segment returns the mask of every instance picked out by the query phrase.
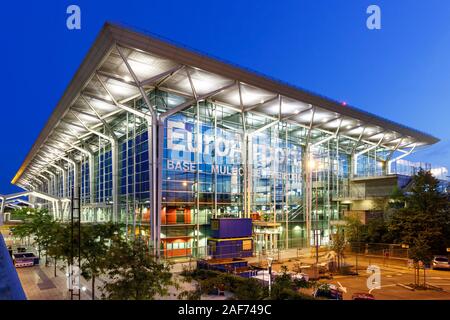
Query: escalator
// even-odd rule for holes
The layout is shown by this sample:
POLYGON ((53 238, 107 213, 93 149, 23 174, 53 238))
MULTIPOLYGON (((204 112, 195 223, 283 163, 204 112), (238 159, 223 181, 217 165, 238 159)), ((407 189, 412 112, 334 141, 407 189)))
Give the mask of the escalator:
POLYGON ((298 217, 304 213, 303 210, 303 205, 295 205, 288 213, 288 221, 294 221, 298 217))

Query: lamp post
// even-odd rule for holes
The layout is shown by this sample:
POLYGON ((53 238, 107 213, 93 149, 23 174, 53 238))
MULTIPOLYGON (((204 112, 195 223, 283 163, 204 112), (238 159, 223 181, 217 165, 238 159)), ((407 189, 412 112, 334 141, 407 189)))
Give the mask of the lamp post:
MULTIPOLYGON (((315 198, 314 227, 314 240, 315 250, 316 266, 318 265, 319 245, 319 241, 318 236, 319 238, 318 229, 318 168, 317 168, 315 159, 311 156, 309 161, 310 171, 314 170, 316 175, 315 180, 315 198)), ((312 187, 312 178, 313 174, 311 171, 311 189, 312 187)))
POLYGON ((356 233, 357 247, 355 257, 355 263, 356 273, 358 276, 358 256, 360 249, 360 244, 359 231, 359 227, 356 227, 356 233))
POLYGON ((316 168, 316 177, 315 188, 316 198, 315 205, 316 203, 315 210, 315 237, 316 255, 316 266, 318 266, 319 246, 319 235, 320 235, 319 231, 318 212, 318 170, 316 168))
POLYGON ((269 278, 269 297, 271 297, 271 292, 272 276, 272 267, 273 257, 267 257, 268 266, 269 278))

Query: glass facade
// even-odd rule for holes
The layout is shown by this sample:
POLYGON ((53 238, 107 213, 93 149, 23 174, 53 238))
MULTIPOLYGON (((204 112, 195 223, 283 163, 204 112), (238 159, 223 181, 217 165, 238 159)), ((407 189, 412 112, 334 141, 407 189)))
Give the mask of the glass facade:
MULTIPOLYGON (((411 166, 401 159, 418 147, 437 142, 436 138, 357 109, 211 59, 148 37, 142 40, 149 46, 133 49, 138 42, 123 43, 140 36, 134 33, 112 42, 110 37, 94 46, 110 43, 111 48, 103 59, 94 49, 78 77, 88 73, 92 77, 78 79, 84 86, 71 84, 68 89, 76 98, 57 106, 62 119, 49 122, 39 139, 40 146, 32 150, 13 181, 22 187, 45 193, 45 197, 36 201, 41 206, 50 208, 58 219, 69 219, 71 195, 80 196, 82 220, 90 222, 114 221, 124 225, 124 232, 130 237, 144 237, 154 252, 168 258, 185 257, 203 257, 208 255, 208 240, 212 234, 210 224, 213 218, 246 218, 252 220, 252 239, 245 239, 256 253, 261 252, 328 244, 339 220, 350 209, 349 199, 364 199, 370 194, 380 195, 396 183, 392 176, 412 173, 411 166), (393 180, 389 185, 371 185, 365 181, 393 180)), ((113 29, 99 36, 117 33, 113 29)), ((437 171, 441 176, 448 173, 443 170, 437 171)))

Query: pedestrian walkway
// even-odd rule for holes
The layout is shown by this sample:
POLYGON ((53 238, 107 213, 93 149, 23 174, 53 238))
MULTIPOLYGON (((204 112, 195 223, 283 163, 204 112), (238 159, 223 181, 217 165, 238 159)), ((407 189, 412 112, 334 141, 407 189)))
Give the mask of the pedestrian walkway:
MULTIPOLYGON (((17 269, 19 277, 26 295, 29 300, 66 300, 70 299, 70 293, 67 286, 67 279, 65 273, 63 273, 58 266, 55 278, 54 271, 54 267, 50 266, 46 267, 42 265, 38 266, 17 269)), ((85 290, 81 292, 81 300, 91 300, 90 282, 89 282, 82 278, 81 281, 81 285, 85 287, 85 290)), ((98 293, 96 293, 96 298, 98 299, 98 293)), ((78 299, 78 297, 74 297, 74 299, 78 299)))

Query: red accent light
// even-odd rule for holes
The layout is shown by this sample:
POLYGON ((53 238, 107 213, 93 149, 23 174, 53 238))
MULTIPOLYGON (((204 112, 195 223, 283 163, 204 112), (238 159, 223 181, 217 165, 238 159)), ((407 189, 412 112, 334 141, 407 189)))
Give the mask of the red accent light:
POLYGON ((347 104, 347 102, 343 101, 341 104, 344 106, 348 105, 347 104))

